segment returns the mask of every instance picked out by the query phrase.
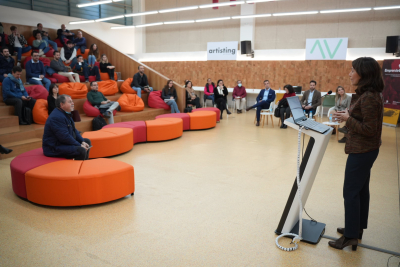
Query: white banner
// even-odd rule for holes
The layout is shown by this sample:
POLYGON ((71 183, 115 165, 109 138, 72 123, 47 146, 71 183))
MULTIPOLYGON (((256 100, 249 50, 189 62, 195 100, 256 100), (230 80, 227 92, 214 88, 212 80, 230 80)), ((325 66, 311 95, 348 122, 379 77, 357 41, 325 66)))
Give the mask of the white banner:
POLYGON ((347 51, 348 43, 348 38, 321 38, 319 39, 306 39, 306 60, 346 60, 347 51))
POLYGON ((238 47, 238 43, 237 41, 234 41, 230 42, 208 42, 207 45, 207 60, 236 60, 238 51, 237 49, 238 47))

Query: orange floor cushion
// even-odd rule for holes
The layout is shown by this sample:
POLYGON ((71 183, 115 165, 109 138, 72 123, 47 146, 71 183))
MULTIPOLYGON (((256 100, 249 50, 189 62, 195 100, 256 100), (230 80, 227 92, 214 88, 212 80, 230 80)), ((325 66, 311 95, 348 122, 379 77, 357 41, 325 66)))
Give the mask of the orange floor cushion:
POLYGON ((34 122, 38 124, 45 124, 46 121, 49 115, 48 114, 48 105, 47 100, 41 99, 37 99, 32 112, 34 122))
POLYGON ((32 202, 43 205, 54 206, 78 206, 96 204, 112 201, 134 193, 135 189, 134 174, 134 170, 133 166, 117 160, 100 158, 102 159, 97 159, 84 161, 74 160, 63 160, 46 164, 27 171, 25 175, 27 195, 27 199, 32 202))
POLYGON ((81 53, 81 49, 79 49, 81 48, 77 49, 77 56, 82 55, 83 58, 86 59, 88 58, 89 53, 89 49, 85 49, 85 53, 83 54, 81 53))
POLYGON ((106 80, 108 81, 104 81, 98 82, 98 91, 102 93, 106 96, 115 95, 117 92, 118 94, 118 86, 116 81, 110 80, 106 80))
POLYGON ((183 132, 183 123, 182 119, 178 118, 159 118, 161 119, 145 121, 147 129, 147 141, 162 141, 174 139, 182 136, 183 132))
POLYGON ((35 36, 33 36, 29 37, 29 39, 27 41, 28 45, 33 47, 33 41, 36 40, 35 36))
POLYGON ((70 96, 71 96, 72 99, 79 99, 86 98, 88 91, 87 86, 83 83, 74 83, 68 82, 70 83, 64 83, 60 85, 59 86, 59 94, 66 94, 70 96))
MULTIPOLYGON (((110 80, 110 78, 108 74, 109 73, 106 73, 100 72, 100 77, 102 81, 110 80)), ((116 73, 114 73, 114 80, 116 81, 118 78, 116 73)))
POLYGON ((92 146, 89 155, 90 158, 96 158, 107 157, 116 155, 124 153, 132 149, 134 144, 133 143, 133 130, 128 128, 106 128, 96 131, 92 131, 83 133, 82 137, 90 139, 92 146))
POLYGON ((200 112, 190 113, 186 113, 189 115, 190 119, 190 130, 194 130, 207 129, 212 128, 216 126, 215 112, 213 111, 198 111, 200 112))
POLYGON ((121 107, 121 111, 126 112, 136 112, 144 110, 144 103, 142 99, 135 94, 128 94, 124 93, 118 100, 118 102, 121 107))
POLYGON ((22 53, 22 55, 20 56, 25 57, 31 56, 31 51, 33 50, 30 50, 24 53, 22 53))
MULTIPOLYGON (((136 91, 132 89, 131 84, 133 80, 133 78, 129 78, 123 82, 120 88, 121 92, 129 94, 137 94, 137 92, 136 91)), ((142 94, 144 93, 148 93, 144 90, 142 90, 142 94)))

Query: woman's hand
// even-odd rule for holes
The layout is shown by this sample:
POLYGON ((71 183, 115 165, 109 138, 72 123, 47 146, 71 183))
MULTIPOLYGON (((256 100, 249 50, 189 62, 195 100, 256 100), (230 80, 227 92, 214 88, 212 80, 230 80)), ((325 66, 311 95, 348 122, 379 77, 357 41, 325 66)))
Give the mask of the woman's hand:
POLYGON ((348 109, 343 110, 345 111, 338 111, 333 114, 333 118, 337 119, 338 121, 339 119, 339 122, 347 121, 349 117, 348 109))

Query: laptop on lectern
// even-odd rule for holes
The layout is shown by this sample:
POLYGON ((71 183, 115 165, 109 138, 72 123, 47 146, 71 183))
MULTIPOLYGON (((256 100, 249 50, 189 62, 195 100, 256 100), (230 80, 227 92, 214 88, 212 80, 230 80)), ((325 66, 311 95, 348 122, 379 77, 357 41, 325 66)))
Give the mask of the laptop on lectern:
POLYGON ((320 133, 324 133, 330 129, 331 129, 331 127, 317 122, 311 119, 309 119, 305 116, 300 100, 298 96, 288 97, 287 99, 295 124, 302 126, 307 129, 313 130, 320 133))

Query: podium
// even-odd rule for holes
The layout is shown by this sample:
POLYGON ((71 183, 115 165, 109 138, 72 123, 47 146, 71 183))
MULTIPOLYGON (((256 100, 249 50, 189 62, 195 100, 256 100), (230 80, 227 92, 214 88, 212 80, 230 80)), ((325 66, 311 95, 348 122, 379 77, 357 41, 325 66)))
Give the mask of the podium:
MULTIPOLYGON (((301 196, 303 207, 305 207, 307 200, 326 149, 333 130, 333 127, 323 134, 310 130, 303 129, 302 132, 310 137, 309 141, 300 165, 300 174, 301 196)), ((294 183, 285 207, 279 223, 275 233, 279 235, 283 233, 291 233, 298 234, 299 222, 299 214, 298 191, 296 176, 294 183)), ((302 241, 314 244, 318 243, 325 231, 325 223, 313 222, 309 220, 303 219, 302 226, 302 241)), ((284 123, 297 131, 299 130, 299 126, 293 122, 293 118, 289 118, 284 121, 284 123)))

